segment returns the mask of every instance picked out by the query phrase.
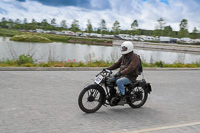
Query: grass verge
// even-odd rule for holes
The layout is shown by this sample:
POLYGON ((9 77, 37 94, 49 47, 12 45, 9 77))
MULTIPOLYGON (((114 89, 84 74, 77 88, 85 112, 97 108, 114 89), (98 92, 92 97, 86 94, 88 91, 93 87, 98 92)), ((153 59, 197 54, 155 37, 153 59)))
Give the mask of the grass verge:
MULTIPOLYGON (((63 62, 59 61, 51 61, 44 63, 46 62, 41 62, 37 63, 33 60, 32 56, 28 55, 20 55, 18 59, 14 59, 10 60, 9 59, 1 61, 0 62, 0 67, 107 67, 113 64, 115 62, 100 60, 92 60, 85 62, 80 62, 82 61, 77 62, 74 58, 73 60, 68 59, 68 60, 63 62)), ((200 62, 193 63, 189 64, 185 64, 180 62, 178 62, 171 64, 167 64, 161 61, 157 61, 153 63, 149 63, 143 62, 142 65, 145 68, 157 67, 160 68, 200 68, 200 62)))

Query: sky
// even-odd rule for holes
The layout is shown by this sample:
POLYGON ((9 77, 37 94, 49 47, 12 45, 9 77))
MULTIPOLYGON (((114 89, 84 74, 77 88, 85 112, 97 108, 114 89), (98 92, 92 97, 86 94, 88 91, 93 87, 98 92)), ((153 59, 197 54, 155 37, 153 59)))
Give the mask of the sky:
POLYGON ((179 25, 182 19, 188 19, 188 28, 191 33, 196 26, 199 31, 200 29, 200 0, 0 0, 0 19, 3 17, 10 19, 16 20, 18 18, 22 20, 27 17, 28 22, 31 22, 33 18, 40 23, 44 18, 50 23, 51 19, 55 18, 58 25, 63 20, 67 20, 67 26, 70 27, 74 19, 78 20, 81 29, 86 29, 87 21, 90 20, 94 28, 98 28, 101 21, 103 18, 106 22, 107 28, 111 30, 113 24, 116 20, 120 22, 121 29, 130 30, 131 28, 131 24, 134 20, 138 20, 139 28, 150 30, 154 30, 158 23, 157 19, 163 18, 166 23, 166 26, 170 25, 175 31, 179 31, 179 25))

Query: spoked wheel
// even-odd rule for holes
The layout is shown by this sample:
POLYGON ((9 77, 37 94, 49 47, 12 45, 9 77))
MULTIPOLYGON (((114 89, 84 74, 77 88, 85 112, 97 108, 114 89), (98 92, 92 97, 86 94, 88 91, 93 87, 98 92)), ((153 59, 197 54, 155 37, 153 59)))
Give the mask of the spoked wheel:
POLYGON ((103 102, 103 95, 101 91, 94 86, 90 86, 88 87, 83 89, 80 94, 79 96, 78 103, 81 110, 87 113, 93 113, 95 112, 102 106, 103 102))
POLYGON ((142 87, 136 87, 136 89, 135 87, 131 93, 131 95, 129 105, 133 108, 138 108, 142 107, 145 103, 148 97, 148 93, 145 91, 144 90, 142 87))

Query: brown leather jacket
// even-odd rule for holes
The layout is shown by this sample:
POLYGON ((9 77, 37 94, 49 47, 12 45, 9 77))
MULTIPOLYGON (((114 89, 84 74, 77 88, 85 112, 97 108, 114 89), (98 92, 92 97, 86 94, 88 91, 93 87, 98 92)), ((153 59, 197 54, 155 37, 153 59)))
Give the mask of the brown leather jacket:
POLYGON ((110 70, 114 70, 118 68, 120 68, 120 70, 119 70, 122 75, 122 77, 126 77, 130 79, 132 82, 136 81, 136 79, 138 76, 139 59, 139 56, 136 54, 132 52, 125 55, 122 55, 119 60, 109 67, 106 69, 110 70), (130 58, 132 54, 134 54, 132 59, 130 63, 128 65, 129 59, 130 58))

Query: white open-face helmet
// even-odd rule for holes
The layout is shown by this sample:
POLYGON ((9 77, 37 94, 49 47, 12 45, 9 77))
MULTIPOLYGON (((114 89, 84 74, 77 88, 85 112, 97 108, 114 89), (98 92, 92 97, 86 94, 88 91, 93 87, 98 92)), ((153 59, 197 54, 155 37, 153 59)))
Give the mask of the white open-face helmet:
POLYGON ((134 47, 132 42, 128 41, 124 41, 121 46, 121 52, 124 56, 124 54, 128 54, 128 53, 132 52, 134 47))

